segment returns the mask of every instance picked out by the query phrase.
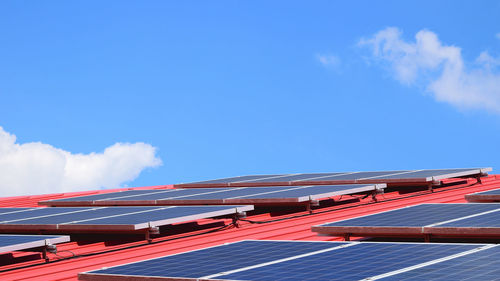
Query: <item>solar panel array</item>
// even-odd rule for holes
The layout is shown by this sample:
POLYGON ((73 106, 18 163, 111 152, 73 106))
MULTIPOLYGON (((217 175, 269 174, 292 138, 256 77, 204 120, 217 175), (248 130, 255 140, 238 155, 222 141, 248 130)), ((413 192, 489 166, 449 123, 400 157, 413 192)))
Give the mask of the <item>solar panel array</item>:
POLYGON ((465 199, 470 202, 500 202, 500 189, 493 189, 495 190, 491 190, 477 193, 469 194, 465 195, 465 199))
POLYGON ((455 204, 423 204, 389 211, 320 225, 312 227, 312 230, 321 234, 344 236, 346 235, 361 236, 457 236, 465 237, 468 236, 484 237, 493 236, 500 236, 500 204, 457 203, 455 204))
POLYGON ((57 206, 123 206, 188 205, 224 205, 247 204, 257 205, 268 204, 298 204, 339 195, 353 194, 363 192, 375 192, 385 188, 385 184, 372 184, 368 185, 346 185, 324 186, 299 186, 236 188, 219 188, 185 189, 147 190, 134 190, 61 199, 39 202, 40 205, 57 206))
POLYGON ((252 210, 254 206, 170 206, 168 207, 73 207, 49 208, 0 208, 0 231, 4 232, 15 231, 30 231, 37 232, 42 230, 47 232, 82 231, 133 231, 165 225, 199 219, 234 214, 241 212, 252 210))
POLYGON ((500 265, 499 259, 487 262, 480 262, 491 258, 500 257, 499 245, 418 243, 320 242, 280 241, 244 241, 235 243, 142 261, 78 274, 80 280, 131 280, 194 280, 362 280, 457 280, 457 271, 440 270, 441 264, 448 268, 457 268, 463 276, 473 276, 475 280, 498 280, 500 265), (468 262, 470 266, 462 266, 468 262), (424 276, 429 278, 417 279, 424 276))
POLYGON ((176 184, 175 188, 217 187, 238 187, 261 186, 312 185, 352 184, 364 184, 385 183, 391 185, 419 185, 433 183, 437 183, 440 179, 469 176, 479 176, 484 175, 493 169, 492 168, 471 168, 449 169, 419 170, 376 171, 370 172, 344 172, 322 173, 296 174, 251 175, 188 183, 176 184))
POLYGON ((0 234, 0 253, 38 248, 46 246, 70 241, 70 237, 68 236, 39 235, 22 235, 4 234, 0 234))

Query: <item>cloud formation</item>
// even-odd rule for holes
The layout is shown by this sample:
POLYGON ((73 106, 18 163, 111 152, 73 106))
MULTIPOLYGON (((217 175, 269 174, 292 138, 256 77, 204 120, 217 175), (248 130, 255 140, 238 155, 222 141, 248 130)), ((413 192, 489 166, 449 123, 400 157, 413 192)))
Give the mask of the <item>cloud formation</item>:
POLYGON ((145 168, 158 166, 163 163, 156 155, 156 148, 148 144, 142 143, 117 143, 106 148, 102 153, 76 154, 39 142, 33 142, 20 144, 16 142, 16 136, 5 131, 0 126, 0 196, 27 195, 89 190, 103 188, 116 188, 127 182, 135 179, 145 168))
POLYGON ((372 37, 360 40, 359 45, 371 48, 373 57, 377 60, 388 65, 397 80, 406 85, 411 85, 421 81, 425 83, 427 91, 433 94, 436 100, 447 103, 462 109, 485 109, 491 112, 500 113, 500 73, 496 70, 500 64, 500 58, 495 58, 486 52, 482 52, 476 60, 475 67, 467 67, 461 54, 461 48, 454 46, 442 44, 435 33, 427 30, 421 30, 415 36, 415 42, 406 41, 401 37, 402 33, 398 28, 390 27, 375 33, 372 37))
POLYGON ((316 58, 323 66, 328 67, 338 67, 340 64, 340 60, 337 56, 329 54, 318 54, 317 53, 316 58))

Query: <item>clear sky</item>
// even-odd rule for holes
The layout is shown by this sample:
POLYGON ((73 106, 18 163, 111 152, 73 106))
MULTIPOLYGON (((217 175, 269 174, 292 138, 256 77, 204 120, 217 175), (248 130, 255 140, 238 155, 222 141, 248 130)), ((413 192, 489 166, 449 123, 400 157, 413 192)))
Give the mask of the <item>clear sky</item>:
POLYGON ((248 174, 254 174, 491 166, 497 173, 500 163, 500 1, 137 1, 0 1, 0 195, 45 193, 125 186, 161 185, 248 174))

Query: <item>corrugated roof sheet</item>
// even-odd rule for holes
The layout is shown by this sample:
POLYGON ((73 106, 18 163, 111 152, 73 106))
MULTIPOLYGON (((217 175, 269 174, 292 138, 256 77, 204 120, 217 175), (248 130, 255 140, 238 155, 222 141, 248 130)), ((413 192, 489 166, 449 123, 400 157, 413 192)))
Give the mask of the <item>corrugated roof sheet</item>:
MULTIPOLYGON (((492 175, 482 179, 482 184, 476 184, 474 179, 465 181, 449 180, 453 185, 437 189, 433 192, 426 190, 413 190, 406 192, 393 191, 377 196, 378 202, 372 202, 371 198, 344 200, 339 204, 314 209, 312 214, 304 210, 299 210, 285 214, 276 209, 273 213, 265 212, 247 217, 247 221, 239 221, 239 227, 234 227, 229 220, 225 220, 225 227, 211 220, 202 220, 168 228, 171 234, 155 238, 151 244, 141 239, 116 240, 78 243, 74 242, 58 245, 59 255, 49 254, 50 262, 46 263, 39 259, 32 259, 33 253, 14 253, 13 257, 4 257, 3 262, 8 263, 15 259, 15 263, 0 266, 0 280, 77 280, 77 273, 95 269, 202 248, 245 239, 308 240, 342 240, 336 237, 319 236, 310 230, 310 226, 421 203, 442 203, 465 202, 464 194, 500 188, 500 176, 492 175)), ((118 190, 97 191, 47 195, 0 198, 0 207, 24 207, 37 206, 38 201, 114 191, 118 190)), ((170 186, 142 187, 145 188, 170 188, 170 186)))

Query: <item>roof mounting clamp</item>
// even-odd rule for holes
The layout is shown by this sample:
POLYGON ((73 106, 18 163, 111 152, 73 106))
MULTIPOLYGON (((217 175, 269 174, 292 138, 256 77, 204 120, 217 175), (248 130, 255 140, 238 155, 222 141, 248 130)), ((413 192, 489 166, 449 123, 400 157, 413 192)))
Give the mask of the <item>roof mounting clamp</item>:
POLYGON ((247 216, 246 212, 244 211, 240 211, 242 212, 237 212, 235 215, 235 217, 239 219, 242 218, 246 218, 247 216))
POLYGON ((310 202, 310 206, 316 206, 314 207, 320 206, 320 204, 319 200, 311 200, 310 202))
POLYGON ((57 253, 57 249, 56 245, 48 244, 47 243, 46 248, 47 252, 55 254, 57 253))
POLYGON ((148 231, 150 235, 151 234, 158 235, 160 234, 160 228, 158 227, 150 227, 148 231))

